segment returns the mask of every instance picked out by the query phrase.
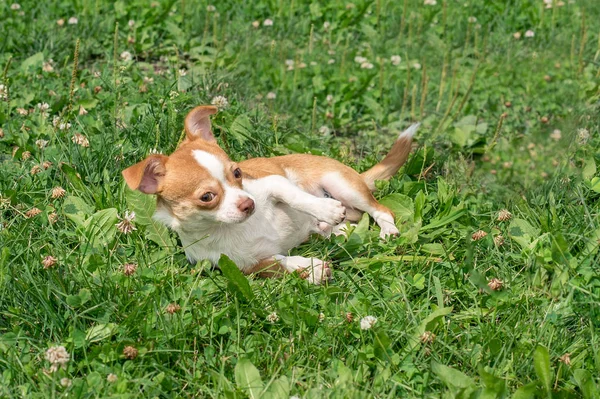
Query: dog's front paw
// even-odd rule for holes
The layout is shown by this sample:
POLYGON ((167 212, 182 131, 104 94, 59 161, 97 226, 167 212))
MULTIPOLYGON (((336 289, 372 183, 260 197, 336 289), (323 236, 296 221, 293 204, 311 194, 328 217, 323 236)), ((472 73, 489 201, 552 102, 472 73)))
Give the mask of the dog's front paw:
POLYGON ((319 259, 313 258, 309 258, 311 265, 297 271, 302 279, 304 279, 315 285, 319 285, 330 280, 332 276, 332 272, 328 262, 323 261, 319 259))
POLYGON ((291 273, 296 272, 301 278, 306 280, 313 284, 319 285, 331 279, 332 273, 329 263, 316 258, 308 258, 300 256, 290 256, 286 257, 280 257, 279 260, 286 270, 291 273))
POLYGON ((386 239, 392 236, 398 236, 399 234, 399 230, 393 225, 387 225, 382 227, 381 226, 380 237, 380 238, 385 239, 386 239))
POLYGON ((333 199, 325 198, 321 198, 314 202, 313 214, 319 221, 324 222, 330 225, 336 225, 342 222, 345 218, 346 213, 346 209, 341 202, 333 199))

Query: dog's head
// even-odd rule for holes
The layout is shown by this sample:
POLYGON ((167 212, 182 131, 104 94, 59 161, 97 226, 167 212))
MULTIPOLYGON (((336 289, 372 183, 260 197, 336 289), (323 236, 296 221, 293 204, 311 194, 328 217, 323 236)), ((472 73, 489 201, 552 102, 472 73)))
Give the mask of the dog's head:
POLYGON ((156 194, 158 198, 157 212, 162 220, 172 227, 180 226, 183 222, 187 225, 203 225, 214 223, 240 223, 247 219, 254 211, 254 200, 251 195, 244 191, 242 185, 242 172, 236 163, 230 160, 226 153, 218 146, 211 130, 210 115, 217 113, 217 108, 212 106, 197 106, 185 117, 185 126, 186 138, 175 152, 169 156, 161 155, 150 155, 144 160, 126 169, 122 173, 127 185, 132 189, 148 194, 156 194))

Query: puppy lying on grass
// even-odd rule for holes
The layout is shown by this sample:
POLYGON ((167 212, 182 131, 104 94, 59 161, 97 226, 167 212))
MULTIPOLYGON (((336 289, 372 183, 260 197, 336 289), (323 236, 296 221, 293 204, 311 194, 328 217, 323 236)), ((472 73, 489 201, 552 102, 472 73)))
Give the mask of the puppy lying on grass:
POLYGON ((169 156, 153 155, 121 172, 128 186, 144 193, 158 195, 155 218, 178 233, 190 262, 206 259, 216 263, 223 253, 235 262, 242 272, 268 275, 280 272, 298 272, 312 283, 318 284, 331 278, 331 269, 328 263, 320 259, 286 255, 290 249, 305 241, 312 232, 327 235, 338 233, 347 221, 358 221, 364 212, 368 213, 380 227, 382 237, 399 234, 391 211, 376 201, 372 194, 376 180, 386 180, 393 176, 407 159, 417 124, 411 126, 400 135, 385 158, 369 170, 361 174, 335 160, 326 157, 303 154, 251 159, 238 163, 232 161, 218 145, 211 131, 210 116, 218 111, 214 106, 198 106, 187 115, 185 121, 186 138, 176 151, 169 156))

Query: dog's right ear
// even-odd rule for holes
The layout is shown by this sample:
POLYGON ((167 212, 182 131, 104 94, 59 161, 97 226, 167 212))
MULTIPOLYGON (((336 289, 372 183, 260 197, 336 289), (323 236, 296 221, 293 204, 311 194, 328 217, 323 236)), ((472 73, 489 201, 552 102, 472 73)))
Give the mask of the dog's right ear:
POLYGON ((147 194, 155 194, 161 191, 162 180, 166 172, 165 164, 168 157, 164 155, 151 155, 144 160, 122 171, 122 174, 128 186, 133 190, 138 190, 147 194))
POLYGON ((199 138, 211 142, 215 141, 211 128, 210 115, 215 114, 218 109, 214 106, 198 106, 188 113, 185 119, 185 130, 187 139, 191 141, 195 140, 199 138))

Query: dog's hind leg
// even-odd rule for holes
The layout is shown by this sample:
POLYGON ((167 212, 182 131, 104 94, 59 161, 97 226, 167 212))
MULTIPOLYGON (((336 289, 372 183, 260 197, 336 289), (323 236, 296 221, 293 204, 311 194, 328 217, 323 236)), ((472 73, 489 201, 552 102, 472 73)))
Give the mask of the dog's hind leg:
POLYGON ((343 173, 337 172, 326 173, 321 177, 319 182, 322 188, 333 198, 342 202, 346 209, 347 220, 356 221, 360 218, 363 212, 367 212, 375 221, 381 229, 380 237, 397 235, 399 232, 395 225, 393 213, 386 207, 378 203, 372 194, 370 189, 360 175, 354 171, 350 172, 343 171, 343 173))

